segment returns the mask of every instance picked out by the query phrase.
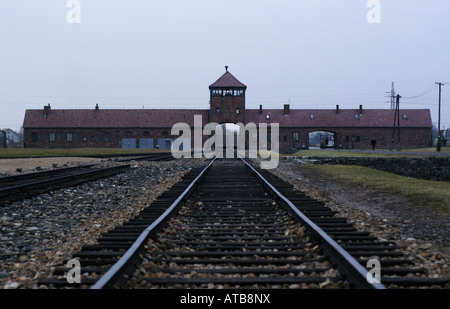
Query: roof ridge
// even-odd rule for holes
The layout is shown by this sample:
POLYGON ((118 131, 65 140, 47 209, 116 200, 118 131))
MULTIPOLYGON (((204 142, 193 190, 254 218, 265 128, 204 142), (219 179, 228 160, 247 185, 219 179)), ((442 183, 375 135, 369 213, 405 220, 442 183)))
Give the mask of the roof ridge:
POLYGON ((228 71, 226 71, 223 75, 212 84, 208 87, 210 88, 221 87, 232 87, 247 88, 247 86, 241 82, 234 76, 228 71))

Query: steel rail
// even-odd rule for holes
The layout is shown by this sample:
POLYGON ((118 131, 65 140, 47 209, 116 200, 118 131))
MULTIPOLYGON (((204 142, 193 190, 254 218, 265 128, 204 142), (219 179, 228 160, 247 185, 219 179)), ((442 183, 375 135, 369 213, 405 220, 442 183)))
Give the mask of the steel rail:
POLYGON ((3 198, 10 196, 17 193, 26 193, 26 190, 44 187, 49 186, 55 184, 60 184, 71 181, 75 179, 80 179, 80 182, 84 182, 85 179, 91 177, 109 173, 110 172, 114 172, 117 170, 126 169, 130 167, 130 165, 122 165, 113 167, 96 169, 88 171, 56 177, 48 179, 40 180, 33 182, 13 186, 0 189, 0 197, 3 198))
POLYGON ((183 192, 171 205, 163 214, 144 230, 133 244, 117 262, 90 288, 93 289, 103 289, 112 288, 117 279, 126 272, 128 267, 136 260, 144 247, 152 231, 158 227, 171 213, 188 194, 211 166, 216 159, 215 156, 211 161, 183 192))
POLYGON ((324 231, 295 206, 291 201, 282 194, 274 187, 257 171, 238 154, 238 156, 245 164, 267 187, 277 197, 283 201, 305 226, 319 241, 322 246, 324 251, 329 257, 332 262, 336 263, 340 271, 347 275, 347 279, 350 283, 354 284, 356 288, 373 289, 385 289, 384 285, 376 282, 370 283, 368 280, 368 270, 366 269, 353 257, 324 231))

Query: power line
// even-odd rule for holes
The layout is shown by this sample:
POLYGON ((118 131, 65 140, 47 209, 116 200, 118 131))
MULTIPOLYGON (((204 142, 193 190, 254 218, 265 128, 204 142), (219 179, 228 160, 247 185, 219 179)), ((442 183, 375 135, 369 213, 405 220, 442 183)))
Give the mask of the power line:
POLYGON ((417 95, 409 97, 402 97, 402 99, 412 99, 420 97, 425 95, 433 91, 434 87, 434 85, 433 85, 428 88, 428 89, 421 93, 417 95))

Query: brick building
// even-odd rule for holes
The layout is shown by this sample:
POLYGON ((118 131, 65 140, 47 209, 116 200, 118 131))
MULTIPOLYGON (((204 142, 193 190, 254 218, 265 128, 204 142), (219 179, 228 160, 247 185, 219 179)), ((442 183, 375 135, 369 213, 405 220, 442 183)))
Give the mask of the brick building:
MULTIPOLYGON (((388 109, 365 109, 360 105, 354 109, 340 109, 338 105, 332 109, 291 109, 287 103, 281 109, 264 109, 262 105, 257 109, 246 109, 245 98, 247 87, 233 76, 227 68, 226 72, 215 82, 209 86, 210 98, 210 109, 101 109, 98 105, 89 110, 52 109, 50 105, 38 110, 26 110, 24 122, 24 145, 28 148, 79 148, 88 147, 170 149, 176 136, 171 135, 171 128, 176 123, 185 123, 194 128, 194 115, 202 115, 202 126, 210 122, 223 123, 253 123, 257 125, 261 123, 279 123, 279 139, 280 149, 306 148, 310 146, 310 134, 316 132, 323 133, 322 146, 338 148, 370 148, 372 139, 377 140, 377 148, 388 148, 392 145, 393 127, 395 111, 388 109)), ((402 109, 400 113, 401 146, 404 148, 427 147, 431 146, 431 132, 432 124, 430 111, 426 109, 402 109)))

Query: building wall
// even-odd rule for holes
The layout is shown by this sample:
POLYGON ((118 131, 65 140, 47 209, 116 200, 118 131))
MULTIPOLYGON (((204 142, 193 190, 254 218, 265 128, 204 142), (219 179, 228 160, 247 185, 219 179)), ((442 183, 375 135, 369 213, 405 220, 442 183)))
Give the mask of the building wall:
MULTIPOLYGON (((55 128, 52 129, 30 128, 25 129, 25 148, 122 148, 122 138, 136 138, 136 148, 140 147, 139 138, 154 138, 154 147, 165 148, 165 147, 157 144, 164 139, 175 139, 180 136, 171 135, 171 128, 89 128, 85 129, 55 128), (54 133, 55 141, 50 141, 50 134, 54 133), (67 140, 67 134, 72 134, 72 141, 67 140), (105 140, 108 133, 109 141, 105 140)), ((370 142, 373 138, 377 141, 376 148, 391 148, 392 128, 301 128, 279 128, 279 143, 280 149, 291 149, 295 148, 300 149, 304 146, 309 148, 309 133, 319 131, 327 131, 335 134, 335 147, 338 148, 340 144, 345 149, 368 149, 372 147, 370 142), (298 136, 298 140, 294 140, 294 132, 298 136)), ((402 148, 431 147, 431 128, 401 128, 401 144, 402 148)), ((194 148, 194 134, 191 130, 191 147, 194 148)), ((202 135, 202 144, 210 137, 202 135)), ((394 147, 397 147, 397 133, 395 133, 394 147)), ((247 139, 251 138, 247 135, 247 139)))
MULTIPOLYGON (((320 131, 325 131, 334 133, 335 143, 335 148, 339 148, 339 144, 345 149, 367 149, 372 148, 371 140, 376 139, 376 148, 387 148, 391 147, 393 130, 392 128, 333 128, 324 127, 320 128, 280 128, 280 149, 287 149, 309 147, 309 133, 320 131), (298 141, 294 141, 294 133, 298 133, 298 141)), ((431 147, 431 128, 401 128, 400 132, 401 148, 410 148, 431 147)), ((397 147, 397 131, 395 131, 394 147, 397 147)))
MULTIPOLYGON (((25 148, 121 148, 125 145, 122 144, 123 139, 136 139, 136 148, 141 148, 140 138, 152 138, 153 142, 154 148, 165 149, 167 145, 165 141, 171 140, 172 141, 182 136, 180 135, 171 135, 171 127, 169 128, 88 128, 84 129, 56 128, 49 129, 33 128, 24 129, 25 143, 25 148), (72 141, 67 140, 68 134, 72 134, 72 141), (50 140, 50 134, 54 134, 54 141, 50 140), (165 143, 161 146, 159 143, 165 143)), ((191 147, 194 148, 194 133, 192 128, 191 133, 191 147)), ((202 145, 210 136, 202 136, 202 145)), ((145 144, 149 144, 147 141, 145 144)))
POLYGON ((210 114, 211 112, 211 122, 222 123, 245 123, 245 96, 233 96, 219 96, 218 97, 212 96, 210 97, 211 105, 210 114), (239 109, 239 113, 236 113, 236 109, 239 109))
POLYGON ((28 148, 122 148, 122 138, 136 138, 136 147, 140 148, 139 141, 140 138, 154 138, 154 145, 156 149, 158 139, 163 138, 171 138, 170 132, 172 128, 88 128, 84 129, 74 128, 54 128, 50 129, 32 128, 25 129, 25 147, 28 148), (55 135, 54 142, 50 138, 51 133, 55 135), (68 134, 72 134, 72 141, 68 140, 68 134))

